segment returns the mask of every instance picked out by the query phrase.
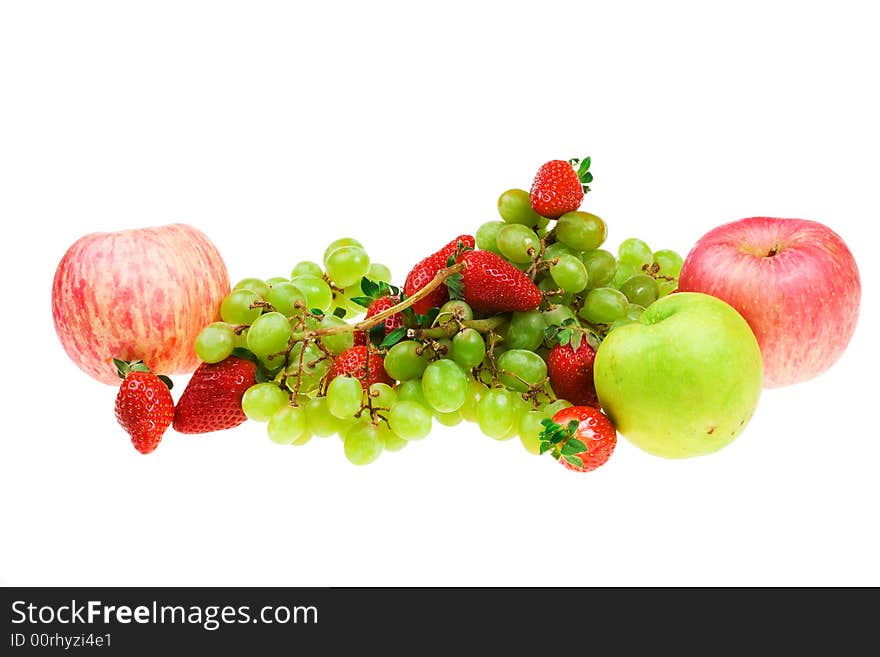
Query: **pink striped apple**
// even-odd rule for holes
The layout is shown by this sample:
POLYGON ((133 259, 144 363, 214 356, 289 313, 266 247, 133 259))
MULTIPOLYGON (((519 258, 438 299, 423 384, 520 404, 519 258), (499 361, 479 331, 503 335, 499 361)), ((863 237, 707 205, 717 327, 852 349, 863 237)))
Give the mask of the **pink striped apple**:
POLYGON ((722 299, 739 311, 755 333, 762 353, 765 387, 778 387, 807 380, 825 371, 838 359, 848 344, 856 326, 859 311, 861 288, 857 265, 845 242, 830 228, 816 221, 763 217, 751 217, 719 226, 702 237, 686 257, 680 276, 679 290, 707 293, 722 299))
POLYGON ((156 373, 167 374, 192 372, 200 363, 193 349, 194 340, 203 327, 216 319, 220 303, 230 288, 226 266, 214 244, 201 232, 187 225, 175 224, 158 227, 86 235, 74 243, 63 257, 55 273, 52 292, 52 310, 56 331, 65 350, 74 363, 96 380, 115 385, 119 380, 111 359, 142 360, 156 373))

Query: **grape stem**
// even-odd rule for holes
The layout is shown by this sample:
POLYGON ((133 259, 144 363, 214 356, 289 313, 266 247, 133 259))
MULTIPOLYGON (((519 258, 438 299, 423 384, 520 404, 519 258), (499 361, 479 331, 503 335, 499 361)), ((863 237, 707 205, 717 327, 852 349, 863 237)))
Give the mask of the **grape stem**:
POLYGON ((352 332, 367 331, 393 315, 403 311, 425 297, 442 284, 450 277, 462 271, 466 267, 465 263, 458 263, 452 266, 439 270, 432 280, 419 290, 399 303, 375 315, 353 324, 324 327, 293 336, 293 340, 303 340, 319 338, 325 336, 352 332))
POLYGON ((407 337, 419 340, 429 339, 433 340, 452 337, 463 328, 471 328, 481 333, 487 333, 498 328, 508 320, 508 316, 500 315, 491 318, 476 320, 465 320, 449 321, 440 326, 426 329, 409 329, 407 333, 407 337))

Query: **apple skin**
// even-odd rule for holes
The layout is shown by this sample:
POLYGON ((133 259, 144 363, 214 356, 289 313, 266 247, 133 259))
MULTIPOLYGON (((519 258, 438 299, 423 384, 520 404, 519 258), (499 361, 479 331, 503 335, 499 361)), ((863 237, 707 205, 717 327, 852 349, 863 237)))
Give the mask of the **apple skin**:
POLYGON ((719 226, 701 238, 686 257, 680 275, 679 290, 707 293, 722 299, 738 310, 753 329, 763 353, 765 387, 778 387, 805 381, 827 370, 841 355, 850 341, 858 319, 861 291, 859 271, 853 256, 842 239, 830 228, 816 221, 763 217, 751 217, 719 226))
POLYGON ((66 252, 56 270, 52 290, 52 313, 58 337, 71 360, 93 378, 108 384, 119 384, 119 379, 111 359, 142 360, 157 374, 188 373, 200 364, 192 346, 199 332, 216 318, 219 306, 230 287, 226 266, 216 247, 203 233, 187 225, 173 224, 164 226, 108 233, 93 233, 80 238, 66 252))
POLYGON ((661 299, 647 308, 637 322, 619 327, 610 332, 597 350, 594 368, 595 383, 600 403, 620 434, 645 451, 655 455, 670 458, 684 458, 709 454, 726 446, 741 432, 755 411, 762 389, 762 363, 758 343, 745 320, 729 305, 714 297, 698 293, 675 293, 661 299))

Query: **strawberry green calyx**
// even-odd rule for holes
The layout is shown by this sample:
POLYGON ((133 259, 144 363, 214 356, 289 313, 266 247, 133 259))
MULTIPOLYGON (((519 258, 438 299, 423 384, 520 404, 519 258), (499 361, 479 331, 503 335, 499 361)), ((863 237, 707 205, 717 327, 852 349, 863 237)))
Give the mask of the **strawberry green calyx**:
POLYGON ((576 167, 576 171, 578 178, 582 184, 583 190, 586 195, 590 190, 589 183, 593 182, 593 174, 589 171, 591 163, 591 157, 588 156, 583 159, 573 158, 568 161, 574 167, 576 167))
POLYGON ((545 419, 540 422, 545 427, 538 437, 540 454, 550 451, 555 459, 564 458, 568 463, 580 468, 584 462, 576 455, 584 452, 588 449, 585 444, 574 436, 579 426, 579 421, 571 420, 564 427, 550 419, 545 419))
POLYGON ((388 296, 400 297, 402 293, 399 288, 383 281, 376 282, 371 280, 364 276, 361 280, 361 288, 363 296, 352 297, 350 300, 364 308, 368 308, 375 301, 380 298, 388 296))
MULTIPOLYGON (((136 372, 151 373, 150 369, 142 360, 126 361, 112 357, 112 361, 116 367, 119 377, 124 380, 129 373, 136 372)), ((173 388, 173 383, 170 378, 164 375, 156 375, 166 386, 169 390, 173 388)))
POLYGON ((573 318, 568 318, 561 325, 555 324, 548 326, 545 330, 545 338, 549 344, 548 346, 559 344, 563 346, 570 345, 574 351, 578 350, 583 340, 586 339, 588 344, 594 349, 598 349, 601 342, 601 338, 596 332, 591 329, 583 327, 573 318))

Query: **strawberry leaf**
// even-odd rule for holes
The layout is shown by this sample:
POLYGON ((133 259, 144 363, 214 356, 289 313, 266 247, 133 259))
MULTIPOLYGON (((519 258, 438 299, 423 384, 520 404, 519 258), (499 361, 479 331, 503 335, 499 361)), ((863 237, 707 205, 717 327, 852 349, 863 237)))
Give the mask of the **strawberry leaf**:
POLYGON ((546 340, 552 340, 560 328, 559 325, 553 324, 546 327, 544 333, 546 340))
POLYGON ((583 331, 577 330, 572 332, 571 338, 569 343, 573 351, 577 351, 579 348, 585 335, 583 331))
POLYGON ((564 456, 575 455, 586 451, 586 445, 581 441, 575 438, 571 438, 561 445, 561 454, 564 456))
POLYGON ((165 375, 158 375, 158 377, 166 386, 169 390, 173 389, 173 383, 171 379, 167 376, 165 375))
POLYGON ((449 277, 444 281, 449 291, 450 298, 454 300, 464 300, 463 281, 463 277, 459 272, 449 277))
POLYGON ((406 327, 401 326, 395 329, 385 336, 379 345, 380 348, 388 348, 396 344, 406 336, 407 331, 406 327))
POLYGON ((572 330, 567 328, 560 331, 557 335, 557 339, 560 345, 564 345, 568 344, 571 338, 572 334, 572 330))
POLYGON ((417 314, 416 317, 419 326, 428 327, 432 326, 439 313, 440 309, 436 307, 431 307, 426 314, 422 315, 417 314))
POLYGON ((260 364, 260 362, 256 355, 248 349, 241 347, 235 347, 232 352, 231 355, 241 359, 248 360, 256 364, 260 364))
POLYGON ((319 317, 323 317, 324 313, 321 309, 315 308, 313 308, 309 310, 310 313, 319 317))
POLYGON ((583 462, 581 458, 573 455, 566 455, 564 457, 567 462, 572 465, 579 468, 583 466, 583 462))
POLYGON ((373 298, 366 296, 359 296, 350 298, 350 301, 362 307, 367 308, 371 305, 374 300, 373 298))
POLYGON ((345 317, 346 313, 345 309, 340 307, 336 307, 333 312, 333 315, 341 319, 345 317))
POLYGON ((380 323, 372 327, 368 330, 368 334, 370 342, 374 345, 378 346, 382 343, 385 337, 385 326, 384 322, 380 322, 380 323))
POLYGON ((380 288, 379 284, 366 277, 362 277, 361 282, 361 289, 364 295, 369 298, 373 299, 377 298, 380 288))

